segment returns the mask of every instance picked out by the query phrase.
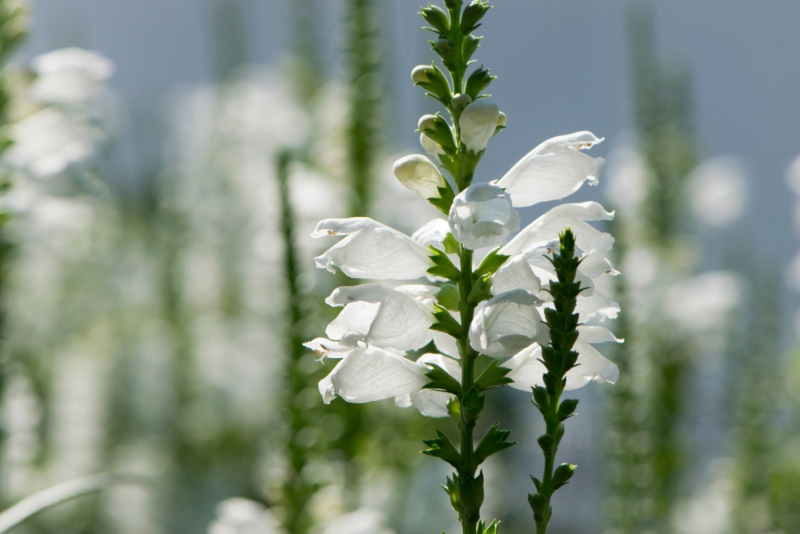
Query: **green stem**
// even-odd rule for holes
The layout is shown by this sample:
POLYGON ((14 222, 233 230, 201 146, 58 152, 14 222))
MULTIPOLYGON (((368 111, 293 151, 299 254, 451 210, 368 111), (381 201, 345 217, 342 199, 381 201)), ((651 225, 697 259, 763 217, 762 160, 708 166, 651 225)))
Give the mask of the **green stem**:
MULTIPOLYGON (((555 491, 553 484, 553 476, 555 468, 555 459, 558 449, 557 442, 553 447, 551 452, 544 454, 545 460, 544 471, 542 481, 542 493, 546 500, 545 512, 541 518, 535 521, 536 525, 536 534, 544 534, 547 530, 550 519, 552 515, 551 502, 552 496, 555 491)), ((559 386, 555 395, 550 396, 550 403, 547 415, 545 418, 546 428, 546 434, 550 436, 555 436, 561 423, 558 417, 558 408, 562 391, 562 388, 559 386)))

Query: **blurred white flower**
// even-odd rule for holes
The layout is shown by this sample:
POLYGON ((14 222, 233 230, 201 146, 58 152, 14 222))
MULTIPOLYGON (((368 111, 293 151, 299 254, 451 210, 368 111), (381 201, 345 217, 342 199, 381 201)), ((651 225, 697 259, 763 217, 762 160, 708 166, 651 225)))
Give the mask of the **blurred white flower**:
POLYGON ((730 224, 740 218, 744 213, 746 206, 747 189, 744 165, 738 158, 731 156, 721 156, 707 161, 698 166, 687 178, 687 184, 690 206, 695 217, 706 224, 713 227, 722 227, 730 224))
POLYGON ((257 502, 237 497, 228 499, 218 504, 216 512, 217 518, 209 527, 208 534, 284 534, 284 530, 280 528, 277 520, 269 509, 257 502))
POLYGON ((640 152, 626 144, 614 149, 609 159, 606 194, 613 206, 620 209, 622 216, 630 218, 641 209, 647 195, 648 171, 645 161, 640 152))
POLYGON ((329 522, 322 531, 322 534, 393 534, 393 531, 383 526, 384 524, 384 517, 383 513, 377 510, 369 508, 362 508, 339 517, 329 522))
POLYGON ((742 288, 742 282, 737 276, 731 273, 716 271, 702 274, 680 280, 668 288, 664 305, 667 313, 684 331, 696 333, 705 333, 711 330, 718 330, 725 326, 725 322, 743 301, 742 288))
POLYGON ((32 59, 32 68, 37 77, 31 89, 31 99, 44 104, 65 104, 76 105, 85 104, 104 89, 104 82, 114 74, 115 64, 100 53, 78 48, 66 48, 47 53, 32 59))

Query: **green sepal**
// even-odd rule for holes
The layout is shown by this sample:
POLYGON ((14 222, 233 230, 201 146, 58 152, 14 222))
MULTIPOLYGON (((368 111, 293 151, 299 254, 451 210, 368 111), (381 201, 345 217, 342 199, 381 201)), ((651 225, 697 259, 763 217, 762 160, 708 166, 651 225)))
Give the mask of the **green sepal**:
POLYGON ((444 73, 437 67, 435 63, 431 63, 431 67, 433 71, 432 75, 426 76, 427 80, 428 81, 418 82, 414 84, 421 87, 430 93, 432 97, 443 103, 448 102, 452 97, 452 90, 448 81, 444 73))
POLYGON ((457 286, 451 283, 447 283, 442 285, 436 295, 436 300, 439 305, 451 311, 460 311, 460 292, 457 286))
POLYGON ((457 395, 461 394, 462 390, 461 386, 458 380, 452 376, 440 367, 434 364, 426 363, 431 368, 424 374, 431 380, 423 386, 424 389, 439 390, 457 395))
POLYGON ((531 479, 537 491, 537 492, 541 493, 542 488, 542 484, 540 480, 534 476, 530 476, 531 479))
POLYGON ((456 146, 451 127, 445 118, 438 113, 436 113, 433 118, 423 123, 428 127, 422 127, 419 131, 440 145, 446 153, 451 154, 456 153, 456 146))
POLYGON ((534 518, 537 522, 543 520, 545 516, 547 509, 547 500, 542 494, 536 493, 538 494, 528 494, 528 499, 529 505, 533 513, 534 518))
POLYGON ((472 73, 468 78, 466 83, 465 92, 467 94, 474 100, 478 98, 483 91, 487 88, 496 77, 490 74, 490 71, 481 67, 472 72, 472 73))
POLYGON ((555 471, 553 475, 552 482, 554 491, 567 484, 572 477, 578 465, 570 464, 561 464, 555 471))
POLYGON ((499 526, 500 522, 494 519, 491 524, 487 527, 485 524, 485 520, 482 520, 479 524, 479 531, 478 529, 479 534, 499 534, 499 526))
MULTIPOLYGON (((451 72, 455 70, 457 66, 455 62, 455 43, 446 38, 442 37, 436 41, 430 41, 432 48, 440 57, 446 68, 451 72)), ((464 48, 462 44, 462 53, 464 48)))
POLYGON ((459 399, 455 396, 449 399, 446 404, 447 411, 451 418, 455 420, 460 420, 461 416, 461 405, 459 399))
POLYGON ((461 503, 459 493, 459 478, 457 474, 453 473, 452 478, 447 477, 446 484, 442 486, 446 493, 449 495, 452 507, 460 516, 464 514, 464 509, 461 503))
POLYGON ((481 277, 494 274, 505 262, 511 256, 499 254, 500 246, 487 254, 474 272, 474 277, 481 277))
POLYGON ((444 214, 448 215, 454 199, 454 193, 449 186, 438 187, 439 197, 427 199, 431 204, 444 214))
POLYGON ((455 238, 452 233, 448 232, 443 240, 443 244, 445 248, 445 252, 449 254, 457 254, 460 248, 460 244, 455 238))
MULTIPOLYGON (((478 511, 483 503, 484 499, 484 477, 482 471, 474 479, 469 476, 459 478, 459 500, 465 510, 478 511)), ((475 520, 479 519, 476 516, 475 520)))
POLYGON ((516 442, 506 441, 511 431, 499 429, 499 423, 496 423, 484 434, 474 452, 475 462, 479 465, 484 462, 487 458, 516 444, 516 442))
POLYGON ((461 404, 464 419, 469 422, 472 422, 476 420, 483 409, 485 402, 485 396, 480 393, 475 387, 471 387, 466 393, 462 399, 461 404))
POLYGON ((536 440, 542 450, 545 456, 549 456, 554 454, 557 441, 555 437, 549 434, 543 434, 536 440))
POLYGON ((433 315, 435 320, 434 324, 430 327, 431 329, 445 333, 457 339, 459 339, 462 335, 462 327, 444 307, 434 303, 434 311, 433 315))
POLYGON ((482 37, 478 37, 471 34, 465 37, 462 43, 462 59, 465 63, 469 61, 472 56, 477 50, 480 45, 480 41, 482 40, 482 37))
POLYGON ((457 284, 461 279, 461 271, 455 266, 446 253, 438 249, 430 244, 429 249, 431 252, 430 257, 434 265, 427 270, 428 274, 445 278, 457 284))
POLYGON ((558 420, 562 422, 576 414, 575 411, 579 403, 579 399, 566 399, 560 404, 558 411, 558 420))
POLYGON ((543 415, 548 411, 550 403, 550 397, 547 391, 544 387, 540 386, 535 386, 531 388, 533 397, 532 402, 539 410, 543 415))
POLYGON ((450 30, 450 22, 447 14, 444 10, 437 6, 429 4, 427 8, 422 8, 419 14, 432 26, 434 30, 441 34, 449 34, 450 30))
POLYGON ((491 297, 491 282, 489 276, 484 276, 476 279, 467 298, 468 304, 475 305, 491 297))
POLYGON ((422 451, 423 454, 441 459, 448 463, 457 469, 461 462, 461 455, 457 450, 447 435, 437 429, 436 433, 438 437, 434 439, 427 440, 423 440, 424 444, 430 448, 422 451))
POLYGON ((501 366, 498 359, 493 359, 490 363, 477 379, 475 382, 475 386, 479 391, 484 392, 495 387, 513 382, 507 375, 512 371, 509 369, 501 366))
POLYGON ((555 437, 556 439, 556 445, 560 444, 561 441, 565 433, 565 425, 562 423, 557 426, 556 431, 555 437))
POLYGON ((460 30, 462 34, 467 34, 473 31, 477 28, 480 21, 485 15, 490 8, 487 2, 479 0, 473 0, 465 9, 462 15, 460 26, 460 30))

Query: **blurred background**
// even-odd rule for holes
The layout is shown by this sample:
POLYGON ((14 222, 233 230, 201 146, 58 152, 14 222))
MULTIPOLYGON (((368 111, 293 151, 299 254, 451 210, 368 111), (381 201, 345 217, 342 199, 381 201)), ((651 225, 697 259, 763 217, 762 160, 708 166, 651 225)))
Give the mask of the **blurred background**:
MULTIPOLYGON (((369 215, 409 233, 438 214, 395 181, 390 168, 398 156, 420 151, 416 124, 421 115, 439 110, 410 80, 411 68, 434 60, 416 3, 373 0, 185 0, 124 2, 32 0, 28 3, 1 1, 0 48, 5 64, 0 85, 4 181, 0 278, 3 436, 0 445, 0 504, 2 508, 52 485, 105 471, 135 478, 41 513, 17 529, 20 533, 225 533, 358 534, 458 531, 441 484, 449 472, 418 452, 436 427, 452 432, 450 421, 429 420, 390 401, 370 405, 322 404, 315 383, 330 370, 299 344, 318 335, 335 313, 321 302, 344 279, 315 270, 311 259, 327 245, 306 237, 321 218, 369 215)), ((614 296, 624 310, 611 328, 627 343, 606 352, 622 371, 617 385, 593 384, 579 392, 581 413, 569 425, 559 460, 580 465, 577 476, 555 499, 554 533, 789 534, 800 532, 800 363, 796 355, 800 228, 800 70, 794 67, 800 4, 786 0, 760 4, 717 0, 656 2, 496 2, 478 33, 485 37, 476 59, 498 77, 490 89, 509 126, 491 142, 475 179, 493 181, 537 144, 557 135, 588 129, 606 140, 591 151, 609 161, 599 187, 581 189, 576 200, 596 200, 617 211, 614 296)), ((484 423, 500 420, 519 444, 487 464, 487 518, 499 517, 506 533, 531 531, 527 473, 539 472, 541 424, 525 393, 504 390, 495 396, 484 423)), ((523 223, 532 221, 544 208, 523 210, 523 223)))

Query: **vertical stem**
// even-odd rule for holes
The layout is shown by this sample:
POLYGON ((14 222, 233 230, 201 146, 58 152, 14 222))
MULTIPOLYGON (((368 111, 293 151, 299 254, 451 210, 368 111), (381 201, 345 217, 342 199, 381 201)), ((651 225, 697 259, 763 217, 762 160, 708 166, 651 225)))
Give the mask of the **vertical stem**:
POLYGON ((287 290, 286 299, 286 312, 285 349, 287 354, 285 371, 288 387, 283 405, 288 408, 289 423, 288 458, 291 469, 290 479, 286 481, 285 496, 286 515, 284 525, 288 532, 295 534, 305 534, 313 526, 306 507, 314 492, 312 485, 306 480, 305 469, 308 459, 307 448, 297 439, 301 432, 308 424, 309 418, 304 406, 299 405, 299 400, 309 381, 302 367, 302 360, 307 354, 303 347, 303 323, 302 295, 298 283, 299 274, 298 257, 294 237, 294 214, 290 199, 289 177, 290 173, 291 155, 285 151, 278 154, 276 164, 281 215, 281 232, 284 248, 284 276, 287 290))

